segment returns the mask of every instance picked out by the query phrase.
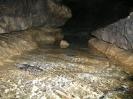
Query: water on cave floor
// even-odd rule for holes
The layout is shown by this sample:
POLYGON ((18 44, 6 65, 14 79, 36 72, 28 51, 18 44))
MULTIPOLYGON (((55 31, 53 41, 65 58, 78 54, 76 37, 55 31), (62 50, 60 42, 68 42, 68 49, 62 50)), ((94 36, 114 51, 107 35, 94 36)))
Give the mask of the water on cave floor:
POLYGON ((47 47, 43 47, 29 52, 25 52, 23 55, 14 57, 11 61, 7 62, 5 65, 0 67, 0 99, 133 99, 133 81, 132 79, 133 77, 128 74, 122 69, 121 68, 110 61, 103 55, 93 50, 89 49, 80 49, 76 48, 61 49, 58 47, 51 46, 47 47))

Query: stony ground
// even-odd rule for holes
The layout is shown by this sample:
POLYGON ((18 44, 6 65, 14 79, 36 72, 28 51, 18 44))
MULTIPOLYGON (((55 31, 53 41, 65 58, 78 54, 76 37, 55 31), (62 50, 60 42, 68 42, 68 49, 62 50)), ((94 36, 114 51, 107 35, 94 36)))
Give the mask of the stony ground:
POLYGON ((108 60, 107 58, 100 54, 90 50, 91 51, 83 50, 61 49, 57 47, 46 47, 48 48, 43 48, 24 53, 22 56, 15 57, 4 65, 0 67, 0 99, 133 99, 133 77, 129 75, 117 66, 108 60))

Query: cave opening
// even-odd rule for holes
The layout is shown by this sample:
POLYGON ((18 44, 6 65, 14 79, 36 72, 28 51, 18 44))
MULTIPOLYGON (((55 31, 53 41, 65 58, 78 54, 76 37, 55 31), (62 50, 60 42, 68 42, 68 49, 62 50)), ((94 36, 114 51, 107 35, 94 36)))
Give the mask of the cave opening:
POLYGON ((64 27, 68 27, 70 29, 74 27, 75 28, 81 30, 87 30, 85 29, 92 31, 99 27, 102 27, 110 24, 117 21, 118 20, 122 18, 124 18, 129 15, 130 10, 131 8, 131 4, 132 4, 130 0, 114 0, 116 1, 108 0, 99 0, 101 1, 95 0, 83 0, 85 1, 77 0, 63 0, 63 4, 64 4, 70 8, 72 12, 72 18, 66 23, 64 27))
POLYGON ((72 18, 71 18, 66 22, 64 26, 62 26, 65 35, 65 39, 69 41, 71 43, 77 43, 74 45, 78 45, 80 42, 82 47, 83 44, 87 45, 87 40, 92 36, 91 33, 92 32, 100 28, 106 27, 107 26, 124 18, 128 16, 131 11, 132 7, 132 0, 62 0, 62 3, 71 9, 72 13, 72 18))

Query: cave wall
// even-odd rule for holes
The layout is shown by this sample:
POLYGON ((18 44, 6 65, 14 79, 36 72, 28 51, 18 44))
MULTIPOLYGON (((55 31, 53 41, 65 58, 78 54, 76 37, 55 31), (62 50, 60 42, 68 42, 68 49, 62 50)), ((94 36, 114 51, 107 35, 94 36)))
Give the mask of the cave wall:
POLYGON ((17 0, 0 0, 0 33, 8 33, 13 31, 17 31, 24 30, 29 28, 39 26, 43 26, 41 25, 48 27, 57 27, 63 25, 66 21, 67 20, 71 17, 71 13, 70 9, 65 6, 64 6, 59 3, 61 1, 53 0, 21 0, 23 1, 17 0))
POLYGON ((112 24, 107 26, 107 27, 99 29, 94 32, 92 32, 92 36, 93 35, 100 39, 105 41, 116 45, 121 48, 129 50, 133 50, 133 11, 128 17, 120 20, 112 24))
POLYGON ((48 27, 58 27, 62 26, 66 28, 68 30, 76 30, 81 29, 81 31, 87 31, 89 36, 91 34, 98 38, 110 43, 116 44, 118 47, 132 50, 133 48, 133 39, 132 24, 133 16, 132 14, 128 16, 130 11, 133 3, 131 1, 133 0, 114 0, 116 1, 110 0, 59 0, 21 0, 23 1, 15 0, 0 0, 0 33, 8 33, 14 31, 18 31, 27 29, 33 27, 43 26, 48 27))
POLYGON ((64 25, 65 29, 68 30, 74 29, 73 30, 84 28, 83 29, 91 31, 95 30, 100 27, 103 27, 116 21, 127 16, 129 13, 129 7, 128 7, 130 3, 126 2, 130 0, 114 0, 116 1, 108 0, 60 0, 21 0, 23 1, 15 0, 0 0, 0 33, 6 33, 11 31, 15 31, 24 30, 33 26, 39 26, 43 25, 47 26, 56 27, 64 25), (71 14, 72 11, 72 16, 71 14))

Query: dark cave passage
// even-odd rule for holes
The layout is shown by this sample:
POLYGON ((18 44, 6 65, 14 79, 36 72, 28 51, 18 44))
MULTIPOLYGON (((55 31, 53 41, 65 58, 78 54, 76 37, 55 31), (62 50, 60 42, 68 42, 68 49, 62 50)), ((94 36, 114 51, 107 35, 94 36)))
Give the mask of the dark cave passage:
POLYGON ((100 27, 103 27, 115 22, 120 19, 124 18, 129 15, 129 13, 131 9, 132 4, 131 0, 99 0, 63 0, 63 4, 64 4, 69 7, 72 11, 72 18, 64 25, 64 29, 75 30, 75 31, 78 30, 85 31, 83 30, 91 31, 95 30, 100 27))
POLYGON ((62 0, 62 3, 70 8, 72 12, 72 18, 68 20, 64 26, 62 27, 64 31, 65 35, 65 39, 69 41, 71 43, 75 43, 77 46, 80 42, 81 43, 80 46, 82 45, 86 45, 87 47, 87 41, 91 36, 88 34, 100 28, 104 27, 117 21, 128 16, 131 10, 133 4, 131 0, 62 0))

